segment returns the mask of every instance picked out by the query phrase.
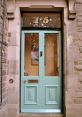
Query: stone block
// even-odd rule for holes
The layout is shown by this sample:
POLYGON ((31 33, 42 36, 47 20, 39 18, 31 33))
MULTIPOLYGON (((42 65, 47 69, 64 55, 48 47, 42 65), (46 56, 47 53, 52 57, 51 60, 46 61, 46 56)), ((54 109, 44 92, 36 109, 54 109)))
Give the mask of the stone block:
POLYGON ((9 32, 8 35, 8 46, 17 46, 16 33, 14 32, 9 32))
POLYGON ((8 46, 8 60, 11 61, 12 59, 12 61, 16 60, 16 46, 8 46))
POLYGON ((76 104, 72 105, 69 105, 69 107, 67 109, 66 117, 82 117, 82 111, 81 110, 82 106, 81 106, 78 104, 74 105, 76 104))
MULTIPOLYGON (((12 88, 8 88, 8 104, 17 104, 19 100, 17 100, 17 92, 15 88, 16 87, 10 87, 12 88)), ((10 85, 11 85, 11 84, 10 83, 10 85)))
POLYGON ((17 117, 17 105, 15 104, 8 104, 8 117, 17 117))
POLYGON ((31 114, 23 113, 22 115, 22 113, 18 116, 16 117, 63 117, 63 115, 61 114, 31 114))
POLYGON ((12 75, 10 74, 14 75, 12 74, 17 75, 19 72, 18 68, 19 68, 18 60, 12 60, 8 61, 8 74, 12 75))

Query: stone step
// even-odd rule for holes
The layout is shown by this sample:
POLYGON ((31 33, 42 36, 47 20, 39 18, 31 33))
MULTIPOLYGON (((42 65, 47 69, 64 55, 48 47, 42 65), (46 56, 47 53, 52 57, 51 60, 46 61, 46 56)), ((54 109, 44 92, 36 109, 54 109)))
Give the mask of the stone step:
POLYGON ((43 114, 45 113, 41 114, 32 114, 22 113, 17 117, 63 117, 63 114, 43 114))

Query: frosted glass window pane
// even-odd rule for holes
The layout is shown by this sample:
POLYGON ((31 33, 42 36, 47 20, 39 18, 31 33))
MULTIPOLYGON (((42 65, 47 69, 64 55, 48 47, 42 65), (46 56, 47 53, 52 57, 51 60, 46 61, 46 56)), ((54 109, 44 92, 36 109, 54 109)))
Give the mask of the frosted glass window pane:
POLYGON ((45 34, 45 76, 57 76, 58 74, 58 58, 57 45, 57 34, 52 34, 54 33, 50 34, 45 34))
POLYGON ((38 76, 38 73, 39 69, 38 71, 39 65, 39 55, 38 57, 39 53, 38 54, 39 50, 39 42, 38 38, 39 40, 39 35, 36 33, 28 33, 26 34, 25 35, 25 49, 24 53, 25 51, 24 56, 25 54, 24 59, 24 75, 29 76, 38 76))

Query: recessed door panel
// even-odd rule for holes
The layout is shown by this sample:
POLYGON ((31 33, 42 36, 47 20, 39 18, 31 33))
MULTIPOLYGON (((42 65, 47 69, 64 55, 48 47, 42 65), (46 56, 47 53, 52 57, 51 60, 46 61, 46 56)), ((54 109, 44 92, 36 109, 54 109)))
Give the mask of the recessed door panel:
POLYGON ((25 86, 25 93, 24 91, 25 95, 25 99, 23 100, 25 100, 25 104, 37 104, 37 86, 25 86))
POLYGON ((58 97, 57 94, 58 86, 56 85, 52 85, 50 86, 46 86, 46 104, 50 105, 54 104, 52 105, 58 104, 58 99, 57 101, 58 97))
POLYGON ((61 112, 61 43, 60 32, 58 31, 22 31, 21 48, 21 112, 46 112, 44 113, 51 112, 61 112))

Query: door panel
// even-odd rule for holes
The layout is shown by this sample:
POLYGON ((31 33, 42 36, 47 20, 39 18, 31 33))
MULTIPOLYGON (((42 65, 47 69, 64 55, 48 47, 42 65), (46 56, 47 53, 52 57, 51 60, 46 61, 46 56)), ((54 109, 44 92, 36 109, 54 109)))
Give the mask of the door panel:
POLYGON ((26 86, 25 89, 25 97, 24 101, 25 99, 25 104, 31 104, 29 105, 34 104, 32 105, 36 104, 37 104, 37 86, 33 86, 35 85, 31 86, 26 86))
POLYGON ((21 48, 21 112, 61 112, 61 43, 60 32, 58 31, 22 31, 21 48))

